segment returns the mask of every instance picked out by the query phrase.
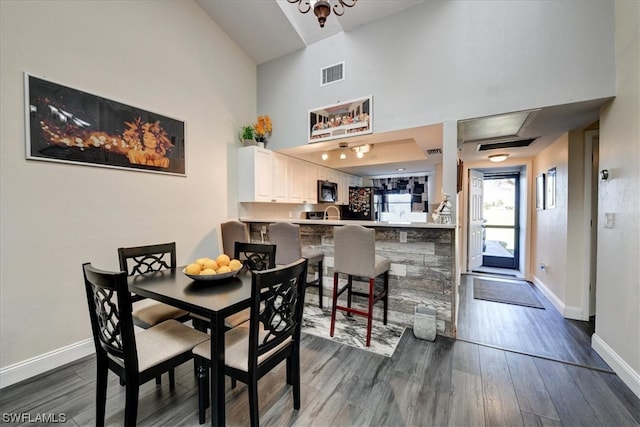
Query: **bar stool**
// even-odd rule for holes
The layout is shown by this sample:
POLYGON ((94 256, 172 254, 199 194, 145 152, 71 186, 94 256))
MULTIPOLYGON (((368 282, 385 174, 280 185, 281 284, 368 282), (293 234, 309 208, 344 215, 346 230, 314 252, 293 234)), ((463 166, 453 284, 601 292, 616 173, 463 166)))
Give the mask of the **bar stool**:
POLYGON ((383 300, 384 310, 383 319, 385 326, 387 322, 388 300, 388 277, 391 264, 388 258, 375 254, 375 230, 356 225, 347 225, 334 228, 334 264, 333 297, 330 336, 333 337, 335 328, 336 312, 338 310, 367 317, 366 347, 370 347, 373 307, 376 302, 383 300), (352 286, 352 276, 366 277, 369 281, 369 293, 353 291, 352 286), (367 297, 368 301, 368 307, 367 311, 351 308, 352 295, 367 297), (384 289, 380 292, 375 294, 375 278, 384 273, 384 289), (347 307, 338 305, 338 298, 346 290, 348 294, 347 307), (339 274, 347 274, 347 284, 339 289, 339 274))
POLYGON ((276 261, 276 265, 286 265, 296 261, 301 257, 308 260, 308 265, 316 265, 318 272, 318 278, 311 281, 306 282, 307 287, 312 286, 318 288, 319 308, 323 308, 323 268, 324 254, 322 251, 300 246, 301 242, 300 225, 283 222, 273 223, 268 226, 269 241, 277 246, 276 261))
POLYGON ((250 242, 250 236, 247 224, 235 220, 231 220, 221 224, 221 230, 223 245, 223 253, 233 257, 235 249, 235 242, 248 243, 250 242))

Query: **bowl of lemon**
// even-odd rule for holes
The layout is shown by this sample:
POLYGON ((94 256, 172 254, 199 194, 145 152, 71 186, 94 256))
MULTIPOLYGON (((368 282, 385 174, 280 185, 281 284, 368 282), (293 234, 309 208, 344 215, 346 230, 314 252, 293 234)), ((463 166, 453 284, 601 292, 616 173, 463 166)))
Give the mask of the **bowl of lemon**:
POLYGON ((199 258, 185 267, 183 273, 190 278, 196 281, 218 281, 236 276, 241 270, 243 265, 238 259, 231 259, 227 254, 221 254, 214 259, 207 257, 199 258))

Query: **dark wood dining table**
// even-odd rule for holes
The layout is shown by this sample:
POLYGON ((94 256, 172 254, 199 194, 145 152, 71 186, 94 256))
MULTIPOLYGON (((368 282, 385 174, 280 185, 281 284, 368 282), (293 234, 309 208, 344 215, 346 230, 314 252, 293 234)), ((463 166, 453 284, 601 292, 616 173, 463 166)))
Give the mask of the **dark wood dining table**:
POLYGON ((211 371, 210 375, 211 387, 211 426, 225 426, 225 379, 224 370, 225 362, 224 319, 228 316, 249 307, 251 294, 251 273, 243 271, 236 276, 218 281, 195 281, 182 273, 182 267, 128 277, 128 287, 131 292, 174 306, 205 317, 209 318, 211 331, 211 371))

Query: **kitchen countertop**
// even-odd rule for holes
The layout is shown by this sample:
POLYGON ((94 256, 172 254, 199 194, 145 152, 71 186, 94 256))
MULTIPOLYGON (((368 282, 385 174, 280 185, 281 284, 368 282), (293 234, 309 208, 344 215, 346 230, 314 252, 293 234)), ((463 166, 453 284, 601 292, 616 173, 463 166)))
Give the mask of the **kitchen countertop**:
POLYGON ((326 220, 314 219, 274 218, 260 218, 242 217, 238 219, 242 222, 260 223, 288 222, 303 225, 332 225, 336 226, 352 224, 355 225, 361 225, 367 227, 394 227, 417 228, 427 228, 450 229, 455 229, 455 224, 440 224, 420 222, 394 222, 378 221, 356 220, 326 220))

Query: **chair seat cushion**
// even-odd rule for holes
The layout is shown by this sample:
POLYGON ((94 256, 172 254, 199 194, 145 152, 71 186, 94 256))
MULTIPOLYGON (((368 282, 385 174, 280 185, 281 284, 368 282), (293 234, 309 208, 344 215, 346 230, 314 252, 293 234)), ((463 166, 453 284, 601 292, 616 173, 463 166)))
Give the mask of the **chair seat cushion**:
POLYGON ((323 261, 324 257, 324 252, 311 248, 302 248, 302 257, 306 258, 308 260, 309 264, 315 264, 320 262, 323 261))
MULTIPOLYGON (((225 328, 233 328, 244 322, 248 320, 250 315, 250 309, 248 308, 241 311, 231 315, 225 318, 224 323, 225 328)), ((207 322, 207 326, 211 320, 209 318, 193 313, 189 313, 191 317, 198 319, 202 321, 207 322)))
MULTIPOLYGON (((249 322, 247 321, 230 330, 225 333, 225 364, 230 367, 247 372, 248 371, 249 333, 249 322)), ((210 349, 211 343, 208 341, 197 345, 193 350, 194 354, 205 358, 211 361, 210 349)), ((290 337, 278 346, 258 358, 258 365, 275 353, 285 347, 292 341, 290 337)), ((266 334, 261 324, 260 326, 259 341, 262 341, 266 334)))
POLYGON ((376 277, 381 274, 389 270, 390 270, 391 264, 390 260, 387 258, 376 254, 375 257, 375 275, 376 277))
POLYGON ((147 328, 158 324, 166 320, 173 319, 179 319, 188 315, 187 311, 156 301, 149 299, 145 299, 133 303, 132 315, 136 324, 147 328))
MULTIPOLYGON (((179 322, 174 320, 168 320, 155 326, 137 333, 135 337, 138 356, 138 364, 139 372, 142 372, 176 356, 190 351, 199 344, 209 340, 208 334, 198 331, 179 322)), ((117 363, 124 367, 123 361, 117 358, 112 357, 117 363)))

